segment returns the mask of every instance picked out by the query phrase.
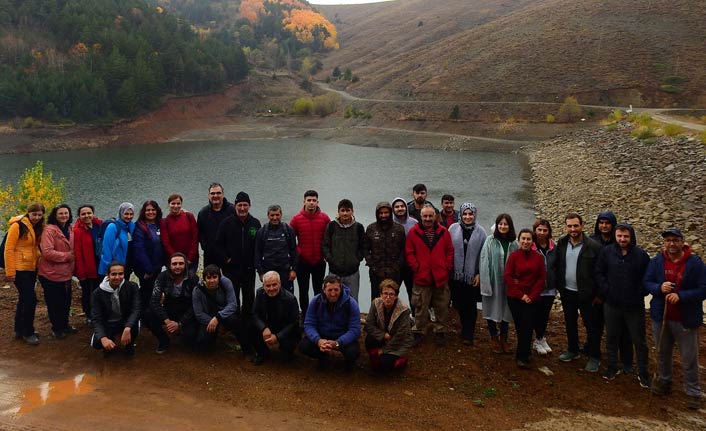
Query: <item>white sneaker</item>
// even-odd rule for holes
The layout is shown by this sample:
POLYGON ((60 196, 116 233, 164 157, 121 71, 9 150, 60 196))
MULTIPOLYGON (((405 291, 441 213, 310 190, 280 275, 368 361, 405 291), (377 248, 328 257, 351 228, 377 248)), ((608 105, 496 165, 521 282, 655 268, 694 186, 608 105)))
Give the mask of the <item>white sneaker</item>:
POLYGON ((533 347, 536 352, 540 355, 546 355, 547 353, 542 344, 540 340, 535 339, 533 343, 533 347))
POLYGON ((545 337, 539 340, 542 345, 542 346, 547 354, 552 352, 552 350, 550 346, 549 346, 545 337))
POLYGON ((428 313, 429 311, 429 317, 431 322, 436 322, 436 317, 433 308, 429 308, 428 313))

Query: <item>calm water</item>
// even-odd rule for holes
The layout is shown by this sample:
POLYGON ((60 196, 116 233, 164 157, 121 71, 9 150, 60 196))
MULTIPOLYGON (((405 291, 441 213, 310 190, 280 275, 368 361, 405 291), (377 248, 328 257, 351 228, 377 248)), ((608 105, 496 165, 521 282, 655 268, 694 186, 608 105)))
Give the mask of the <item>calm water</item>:
MULTIPOLYGON (((466 201, 474 202, 479 209, 478 220, 487 230, 499 212, 508 212, 514 217, 517 230, 530 225, 533 219, 530 203, 520 199, 528 185, 524 179, 520 157, 516 154, 500 153, 446 152, 430 150, 392 149, 352 146, 312 140, 266 140, 223 142, 194 142, 47 153, 0 155, 0 182, 14 184, 25 169, 42 159, 46 170, 66 179, 68 202, 72 207, 84 202, 93 203, 100 218, 115 216, 120 202, 129 201, 138 207, 147 199, 157 200, 166 212, 166 197, 173 192, 184 196, 184 208, 196 213, 207 201, 207 186, 214 181, 223 183, 227 197, 231 202, 239 190, 248 192, 252 201, 251 213, 265 222, 267 205, 277 203, 283 207, 285 221, 301 208, 304 190, 314 189, 319 192, 322 209, 333 218, 339 199, 348 198, 354 203, 356 219, 365 226, 374 221, 374 208, 381 199, 389 201, 398 196, 411 200, 411 187, 418 182, 425 183, 429 190, 429 198, 438 208, 442 194, 449 193, 455 196, 457 206, 466 201)), ((366 312, 369 305, 369 285, 366 266, 361 265, 360 307, 366 312)))

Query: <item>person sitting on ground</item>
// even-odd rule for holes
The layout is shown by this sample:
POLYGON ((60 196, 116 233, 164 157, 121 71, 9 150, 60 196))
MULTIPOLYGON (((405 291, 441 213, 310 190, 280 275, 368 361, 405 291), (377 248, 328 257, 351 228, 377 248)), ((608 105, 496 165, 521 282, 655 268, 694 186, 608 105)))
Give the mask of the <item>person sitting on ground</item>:
POLYGON ((239 304, 231 281, 226 277, 222 277, 219 267, 215 265, 208 265, 203 272, 203 281, 193 290, 192 301, 194 313, 197 323, 197 329, 195 345, 198 350, 211 350, 215 346, 218 334, 230 331, 236 338, 240 344, 243 352, 247 353, 248 347, 242 325, 239 316, 239 304))
POLYGON ((103 350, 106 355, 121 346, 129 357, 135 355, 135 341, 139 333, 139 321, 140 305, 139 288, 137 284, 125 279, 125 266, 122 262, 114 261, 107 266, 107 275, 96 290, 92 293, 91 304, 92 319, 95 331, 92 336, 90 343, 93 348, 103 350))
POLYGON ((301 341, 299 347, 301 352, 307 355, 318 359, 320 368, 326 366, 331 355, 340 352, 344 357, 346 369, 351 371, 359 354, 358 340, 361 330, 359 305, 350 295, 348 287, 342 284, 340 277, 329 274, 323 279, 323 291, 312 299, 308 307, 304 324, 305 337, 301 341))
POLYGON ((148 322, 149 328, 158 341, 156 353, 161 354, 167 351, 170 344, 170 336, 181 335, 183 340, 188 344, 193 344, 196 331, 192 301, 193 291, 198 284, 198 276, 189 273, 187 256, 180 252, 176 252, 169 258, 167 270, 163 271, 157 276, 150 300, 148 315, 144 320, 148 322))
POLYGON ((255 298, 251 337, 256 354, 252 358, 253 365, 261 365, 269 356, 271 347, 279 346, 283 361, 291 361, 294 356, 294 351, 300 339, 299 324, 299 307, 296 297, 290 291, 283 289, 279 273, 275 271, 268 271, 263 276, 263 287, 257 290, 255 298))
POLYGON ((407 355, 414 343, 410 322, 411 309, 398 297, 400 285, 392 279, 385 279, 380 284, 381 296, 373 299, 370 309, 365 322, 365 328, 367 335, 365 339, 365 346, 369 356, 371 368, 376 371, 385 372, 404 367, 407 362, 407 355))

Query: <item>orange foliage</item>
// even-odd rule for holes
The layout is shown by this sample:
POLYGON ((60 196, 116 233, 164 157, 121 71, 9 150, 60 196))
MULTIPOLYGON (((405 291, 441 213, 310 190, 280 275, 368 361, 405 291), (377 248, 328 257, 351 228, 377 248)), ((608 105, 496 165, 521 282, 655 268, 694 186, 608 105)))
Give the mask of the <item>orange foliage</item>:
MULTIPOLYGON (((293 9, 289 15, 283 20, 284 28, 293 33, 298 40, 303 43, 310 43, 314 41, 314 36, 313 31, 318 26, 325 28, 329 35, 323 39, 323 47, 330 49, 338 49, 337 34, 335 26, 331 23, 322 15, 311 10, 293 9)), ((325 35, 319 35, 321 39, 325 35)))
POLYGON ((88 48, 83 42, 79 42, 73 46, 69 51, 69 54, 74 57, 84 57, 88 52, 88 48))

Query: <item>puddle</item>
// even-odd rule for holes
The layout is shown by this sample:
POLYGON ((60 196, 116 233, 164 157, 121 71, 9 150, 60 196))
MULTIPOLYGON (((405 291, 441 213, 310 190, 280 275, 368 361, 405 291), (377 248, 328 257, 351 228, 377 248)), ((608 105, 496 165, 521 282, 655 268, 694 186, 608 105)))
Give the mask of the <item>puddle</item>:
POLYGON ((96 389, 96 376, 89 374, 79 374, 70 379, 42 382, 35 386, 27 389, 18 396, 16 401, 18 405, 5 409, 3 413, 8 414, 21 415, 50 404, 58 403, 79 395, 83 395, 91 392, 96 389))

